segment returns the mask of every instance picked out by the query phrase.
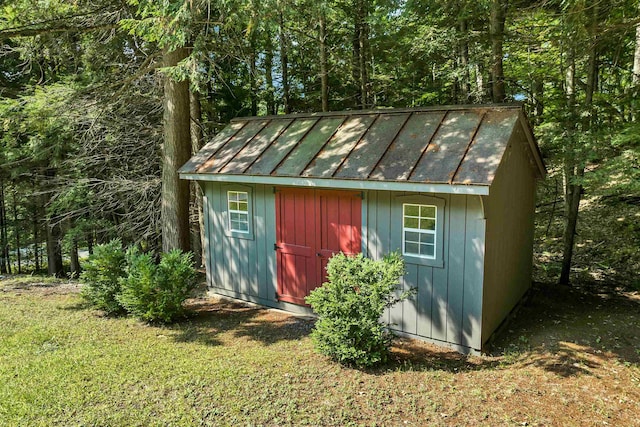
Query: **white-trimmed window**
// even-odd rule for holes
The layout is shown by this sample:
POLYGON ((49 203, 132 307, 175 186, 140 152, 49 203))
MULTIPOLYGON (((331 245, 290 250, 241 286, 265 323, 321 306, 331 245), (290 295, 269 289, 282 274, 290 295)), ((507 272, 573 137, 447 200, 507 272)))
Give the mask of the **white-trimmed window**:
POLYGON ((436 237, 438 210, 437 206, 420 204, 403 203, 403 221, 402 240, 403 255, 415 256, 421 258, 432 259, 436 259, 436 237))
POLYGON ((229 230, 233 232, 244 233, 249 233, 249 193, 245 191, 227 191, 228 209, 229 230))

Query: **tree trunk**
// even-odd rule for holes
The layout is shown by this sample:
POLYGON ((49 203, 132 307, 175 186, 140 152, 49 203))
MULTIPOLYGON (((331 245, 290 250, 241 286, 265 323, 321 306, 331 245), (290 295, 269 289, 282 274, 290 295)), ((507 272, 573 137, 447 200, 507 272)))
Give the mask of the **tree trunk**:
MULTIPOLYGON (((193 181, 191 183, 194 203, 193 204, 197 220, 195 224, 191 238, 193 247, 194 259, 195 264, 199 267, 205 263, 204 253, 203 249, 205 244, 203 207, 203 194, 200 186, 197 182, 193 181)), ((202 147, 203 143, 203 135, 201 123, 201 106, 200 99, 197 93, 190 92, 191 128, 191 148, 193 154, 197 153, 202 147)))
POLYGON ((491 0, 490 27, 490 31, 492 66, 491 70, 492 78, 492 99, 494 103, 501 103, 505 101, 506 97, 504 81, 503 62, 503 46, 505 22, 506 18, 506 13, 508 6, 508 0, 491 0))
POLYGON ((536 125, 540 124, 542 121, 542 116, 544 112, 544 105, 543 101, 544 91, 544 83, 541 77, 535 77, 532 86, 532 103, 534 107, 533 124, 536 125))
POLYGON ((633 73, 632 82, 634 86, 640 84, 640 24, 636 25, 635 34, 636 34, 635 41, 634 60, 633 65, 633 73))
POLYGON ((288 75, 288 42, 284 26, 283 10, 279 10, 279 31, 280 53, 283 95, 283 105, 285 114, 291 113, 290 96, 290 87, 288 75))
POLYGON ((72 278, 79 278, 81 271, 80 261, 79 263, 78 244, 77 240, 74 236, 72 242, 70 254, 70 274, 72 278))
MULTIPOLYGON (((583 191, 582 181, 585 171, 585 159, 577 157, 575 143, 570 146, 570 152, 565 158, 566 189, 565 194, 565 211, 566 217, 563 238, 563 253, 561 274, 559 280, 559 284, 568 286, 570 282, 570 271, 572 263, 573 251, 575 244, 575 238, 579 214, 579 207, 583 191)), ((593 95, 597 86, 598 66, 597 41, 596 35, 597 27, 595 18, 597 14, 597 6, 593 7, 594 20, 591 30, 591 36, 587 66, 587 80, 585 90, 585 102, 582 110, 587 113, 581 121, 581 133, 589 134, 594 123, 593 95)), ((572 56, 567 75, 567 87, 569 91, 569 103, 575 105, 575 61, 572 56)), ((579 117, 576 111, 575 117, 579 117)))
POLYGON ((9 271, 9 267, 8 265, 9 261, 7 256, 6 256, 7 238, 6 216, 4 214, 5 210, 4 189, 4 180, 0 179, 0 274, 7 274, 9 271))
POLYGON ((352 8, 353 19, 354 19, 353 23, 352 46, 353 50, 352 55, 352 77, 355 84, 355 96, 357 108, 363 109, 364 102, 362 98, 362 74, 360 70, 361 63, 360 59, 361 57, 360 34, 362 30, 360 17, 361 13, 361 9, 360 4, 362 0, 354 0, 352 8))
POLYGON ((466 18, 459 21, 459 39, 460 43, 459 50, 460 66, 462 69, 462 80, 460 83, 460 87, 462 94, 462 103, 466 103, 470 102, 471 84, 470 80, 469 59, 468 31, 466 18))
POLYGON ((477 63, 475 67, 475 77, 476 91, 477 95, 476 97, 476 101, 482 101, 487 97, 485 93, 486 88, 485 87, 484 77, 483 72, 484 70, 480 63, 477 63))
POLYGON ((87 234, 86 232, 86 240, 88 252, 89 255, 93 255, 94 237, 94 233, 92 228, 87 234))
POLYGON ((273 83, 273 45, 272 34, 267 30, 266 38, 265 61, 265 72, 266 94, 266 106, 268 115, 276 115, 276 112, 274 96, 275 91, 273 83))
POLYGON ((16 250, 17 266, 18 274, 22 274, 21 263, 21 249, 20 234, 21 228, 18 220, 17 205, 17 199, 16 195, 17 191, 14 185, 13 194, 13 213, 14 225, 16 244, 16 250))
POLYGON ((360 0, 360 9, 359 13, 360 17, 359 48, 360 55, 359 60, 360 84, 361 97, 362 103, 360 108, 364 109, 371 107, 370 96, 369 65, 369 37, 368 14, 368 0, 360 0))
MULTIPOLYGON (((164 81, 164 114, 163 118, 164 136, 162 171, 161 212, 162 234, 162 248, 165 253, 176 248, 187 252, 190 246, 189 219, 189 182, 179 178, 178 169, 188 161, 191 153, 189 84, 186 80, 178 82, 166 75, 164 81)), ((176 65, 188 55, 187 49, 182 48, 171 51, 164 51, 164 67, 172 67, 176 65)))
POLYGON ((64 274, 61 245, 62 232, 60 223, 50 216, 46 214, 45 218, 47 245, 48 274, 57 277, 63 277, 64 274))
POLYGON ((250 90, 251 112, 251 116, 257 116, 258 112, 258 99, 256 79, 257 73, 257 69, 256 38, 256 33, 255 29, 251 31, 250 40, 250 51, 249 76, 250 90))
POLYGON ((319 37, 320 59, 320 69, 321 91, 321 103, 322 111, 325 112, 329 111, 328 92, 328 71, 327 46, 326 42, 327 38, 326 31, 326 17, 324 8, 321 8, 319 15, 319 37))
POLYGON ((358 109, 365 109, 370 106, 369 97, 369 81, 368 64, 369 66, 368 55, 369 46, 368 37, 368 26, 367 22, 368 14, 368 0, 354 0, 353 5, 353 13, 354 21, 352 46, 353 44, 352 72, 353 78, 357 88, 356 99, 358 109))
POLYGON ((34 197, 32 215, 32 221, 34 240, 34 266, 36 272, 40 271, 41 267, 39 252, 40 254, 40 244, 39 221, 39 210, 40 212, 38 201, 40 197, 34 197))

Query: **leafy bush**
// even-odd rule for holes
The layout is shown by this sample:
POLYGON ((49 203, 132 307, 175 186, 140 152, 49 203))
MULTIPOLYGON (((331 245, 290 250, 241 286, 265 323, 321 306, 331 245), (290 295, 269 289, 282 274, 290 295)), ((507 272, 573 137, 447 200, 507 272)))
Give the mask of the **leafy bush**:
POLYGON ((360 255, 351 258, 341 253, 330 258, 327 266, 328 282, 311 292, 306 300, 317 314, 318 318, 311 336, 317 349, 322 353, 342 363, 355 365, 361 367, 369 367, 387 360, 392 334, 380 320, 385 308, 409 296, 410 292, 404 292, 399 297, 395 295, 400 278, 404 273, 404 261, 398 253, 389 254, 378 262, 360 255))
POLYGON ((150 254, 141 253, 137 248, 131 248, 126 252, 127 268, 127 276, 121 280, 122 291, 118 298, 123 307, 130 313, 144 321, 169 323, 184 314, 183 303, 188 297, 190 292, 195 287, 195 271, 192 265, 192 253, 182 253, 179 249, 163 254, 159 264, 155 264, 150 254))
POLYGON ((94 249, 94 253, 89 258, 82 273, 81 278, 85 285, 82 290, 82 295, 90 304, 99 309, 103 310, 109 314, 121 313, 123 309, 122 305, 118 302, 117 295, 121 292, 120 279, 125 276, 125 254, 122 248, 121 241, 117 239, 105 244, 97 245, 94 249))

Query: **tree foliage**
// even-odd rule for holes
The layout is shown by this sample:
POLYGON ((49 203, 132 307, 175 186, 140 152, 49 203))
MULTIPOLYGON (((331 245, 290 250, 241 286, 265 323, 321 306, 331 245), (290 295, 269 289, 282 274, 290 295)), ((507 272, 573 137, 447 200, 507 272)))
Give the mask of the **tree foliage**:
MULTIPOLYGON (((580 233, 580 217, 589 199, 637 210, 640 145, 638 135, 638 94, 640 78, 640 21, 637 2, 617 0, 607 3, 578 0, 558 0, 544 2, 397 0, 262 0, 188 1, 16 0, 0 5, 0 94, 0 145, 0 179, 6 195, 16 193, 16 216, 6 215, 3 246, 16 248, 16 237, 34 253, 58 246, 66 252, 118 236, 125 242, 139 241, 151 248, 161 248, 161 172, 168 165, 163 144, 172 141, 163 118, 163 81, 185 82, 200 108, 187 111, 205 141, 235 116, 328 110, 523 101, 551 173, 541 189, 541 222, 564 222, 562 227, 547 227, 539 240, 550 264, 564 260, 562 281, 568 281, 574 248, 579 252, 591 244, 580 233), (184 48, 184 55, 167 67, 166 54, 184 48)), ((189 144, 186 132, 180 132, 179 144, 189 144)), ((621 262, 613 270, 631 272, 621 262)), ((9 214, 13 211, 11 198, 6 199, 9 214)), ((186 106, 184 85, 179 95, 186 106)))

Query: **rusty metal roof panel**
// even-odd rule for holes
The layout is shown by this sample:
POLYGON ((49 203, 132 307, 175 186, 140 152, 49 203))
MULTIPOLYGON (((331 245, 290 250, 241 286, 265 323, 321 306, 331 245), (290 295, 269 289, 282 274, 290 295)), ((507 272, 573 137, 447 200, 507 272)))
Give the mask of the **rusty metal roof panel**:
POLYGON ((415 182, 450 182, 450 181, 467 149, 480 123, 483 112, 473 111, 457 111, 447 113, 421 158, 408 180, 415 182))
POLYGON ((180 169, 180 173, 190 173, 198 171, 205 162, 223 145, 245 125, 245 122, 234 122, 224 128, 209 142, 184 165, 180 169))
POLYGON ((321 118, 314 126, 295 147, 281 164, 276 169, 272 174, 279 176, 299 176, 306 167, 317 155, 320 150, 343 122, 345 117, 329 117, 321 118))
POLYGON ((307 134, 318 120, 318 118, 306 118, 293 121, 285 131, 262 152, 254 163, 245 172, 245 174, 254 175, 270 175, 280 162, 283 161, 300 140, 307 134))
POLYGON ((395 139, 391 144, 370 175, 370 179, 400 181, 406 180, 412 172, 414 166, 418 161, 421 155, 439 126, 446 112, 437 111, 435 112, 417 112, 413 113, 395 139))
POLYGON ((243 149, 239 151, 225 167, 221 169, 220 173, 239 174, 244 173, 265 149, 278 138, 282 133, 293 121, 292 119, 285 119, 283 120, 273 120, 256 135, 251 143, 246 145, 243 149))
MULTIPOLYGON (((525 117, 520 106, 450 106, 452 107, 338 112, 244 118, 236 119, 224 129, 179 171, 184 174, 207 174, 310 178, 364 181, 385 181, 413 183, 490 185, 514 130, 525 117)), ((531 135, 527 134, 529 144, 536 145, 531 135)), ((539 157, 539 151, 532 154, 539 157)))
POLYGON ((368 130, 334 175, 334 177, 356 179, 367 179, 372 170, 376 165, 377 160, 382 158, 389 146, 394 140, 411 114, 404 114, 381 114, 368 130))
POLYGON ((332 137, 310 163, 304 171, 302 176, 322 177, 324 178, 331 177, 374 122, 378 115, 360 115, 347 117, 346 119, 332 137))
POLYGON ((207 160, 202 165, 197 171, 201 173, 219 173, 222 168, 229 162, 238 151, 243 149, 256 135, 259 132, 265 127, 268 122, 267 120, 262 120, 258 121, 252 121, 248 123, 234 135, 207 160))
POLYGON ((461 163, 458 171, 454 178, 454 182, 464 183, 467 184, 492 182, 496 172, 507 146, 511 135, 517 123, 518 116, 506 111, 489 111, 484 118, 480 127, 464 159, 461 163))

